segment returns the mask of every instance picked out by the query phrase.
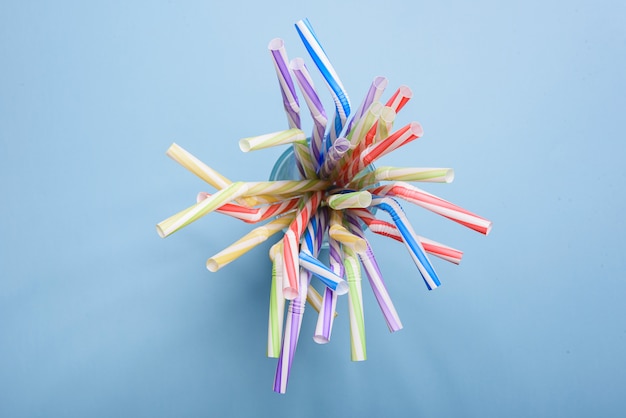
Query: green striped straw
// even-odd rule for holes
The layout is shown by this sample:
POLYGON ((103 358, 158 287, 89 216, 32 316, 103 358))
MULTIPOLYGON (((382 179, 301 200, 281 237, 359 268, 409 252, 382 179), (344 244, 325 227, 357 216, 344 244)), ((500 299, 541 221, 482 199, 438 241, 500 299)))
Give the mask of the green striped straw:
POLYGON ((413 181, 422 182, 449 183, 453 181, 454 177, 454 170, 451 168, 433 168, 391 167, 387 166, 377 168, 373 171, 359 177, 350 183, 350 187, 357 188, 365 187, 381 181, 413 181))
POLYGON ((327 205, 333 209, 338 210, 352 208, 366 208, 370 206, 372 199, 371 194, 367 191, 356 191, 358 192, 340 193, 328 196, 326 200, 327 205))
POLYGON ((366 350, 362 292, 361 279, 361 271, 358 259, 355 253, 348 247, 344 247, 344 264, 346 277, 349 287, 349 297, 348 299, 349 305, 350 337, 351 347, 351 361, 362 361, 366 360, 366 350))
POLYGON ((270 251, 272 257, 272 277, 270 293, 269 315, 268 322, 268 334, 267 357, 274 358, 278 358, 280 354, 284 313, 285 300, 282 293, 282 241, 277 242, 270 251))
POLYGON ((287 196, 294 196, 308 192, 323 190, 327 189, 331 184, 329 181, 313 179, 309 180, 284 180, 274 181, 252 182, 245 182, 248 188, 244 195, 249 196, 278 195, 286 197, 287 196))

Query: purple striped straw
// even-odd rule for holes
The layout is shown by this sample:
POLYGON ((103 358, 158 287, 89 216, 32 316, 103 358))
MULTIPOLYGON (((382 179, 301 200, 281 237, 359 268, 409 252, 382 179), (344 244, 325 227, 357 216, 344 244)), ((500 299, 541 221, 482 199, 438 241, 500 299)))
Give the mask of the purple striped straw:
POLYGON ((366 238, 358 217, 353 214, 351 210, 347 210, 346 214, 349 230, 365 240, 367 244, 367 249, 365 254, 358 254, 382 313, 391 332, 397 331, 403 328, 401 321, 389 294, 373 252, 366 238))
POLYGON ((325 158, 320 170, 319 174, 321 179, 326 179, 330 178, 336 167, 338 163, 350 148, 350 141, 343 137, 340 137, 335 140, 333 144, 328 150, 325 158))
POLYGON ((359 107, 355 113, 352 116, 347 126, 344 136, 348 136, 351 130, 353 125, 359 121, 359 120, 364 114, 372 103, 379 100, 383 93, 388 83, 387 78, 382 76, 377 76, 373 81, 369 89, 359 107))
POLYGON ((294 84, 291 77, 287 64, 288 60, 283 40, 279 38, 275 38, 270 42, 268 46, 275 68, 281 91, 285 111, 287 115, 289 126, 291 128, 300 128, 301 124, 299 112, 300 108, 294 84))
POLYGON ((322 154, 322 149, 327 121, 326 113, 322 103, 316 91, 310 74, 302 58, 295 58, 290 62, 290 67, 300 88, 311 114, 314 124, 310 143, 309 144, 311 155, 316 165, 315 169, 319 172, 322 154))
MULTIPOLYGON (((309 283, 310 283, 311 274, 304 269, 299 268, 299 285, 297 297, 290 302, 288 310, 280 355, 278 361, 274 382, 274 386, 273 390, 278 393, 285 394, 290 372, 300 333, 309 283)), ((316 257, 322 244, 318 244, 315 230, 319 227, 319 211, 316 211, 304 231, 302 245, 316 257)))

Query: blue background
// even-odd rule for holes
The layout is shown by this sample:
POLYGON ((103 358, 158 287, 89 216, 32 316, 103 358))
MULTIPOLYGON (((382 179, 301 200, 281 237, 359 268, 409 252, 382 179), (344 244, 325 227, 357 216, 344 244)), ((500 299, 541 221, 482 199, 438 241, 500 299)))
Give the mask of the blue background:
MULTIPOLYGON (((3 1, 0 6, 0 415, 8 417, 185 416, 417 416, 434 417, 621 416, 626 408, 626 315, 624 181, 626 86, 626 3, 620 1, 390 2, 165 2, 3 1), (368 361, 350 362, 346 300, 342 298, 331 344, 318 346, 311 339, 315 318, 308 309, 286 396, 271 392, 276 360, 265 358, 269 273, 268 242, 217 273, 207 272, 204 260, 247 232, 250 226, 214 213, 163 241, 153 225, 192 203, 198 190, 212 190, 163 154, 174 140, 231 179, 265 180, 283 147, 244 154, 237 147, 238 138, 286 129, 286 120, 267 44, 275 36, 284 38, 290 58, 301 56, 313 68, 292 24, 308 16, 356 107, 375 75, 387 76, 392 90, 407 83, 416 94, 398 117, 398 125, 418 119, 426 129, 424 137, 381 161, 382 165, 455 167, 453 184, 423 186, 429 191, 495 221, 488 238, 418 208, 404 205, 418 233, 466 251, 460 267, 434 259, 444 286, 429 293, 402 245, 374 235, 372 243, 405 329, 390 335, 368 286, 364 287, 368 361)), ((312 72, 330 115, 331 100, 316 72, 312 72)), ((312 125, 305 111, 305 129, 312 125)))

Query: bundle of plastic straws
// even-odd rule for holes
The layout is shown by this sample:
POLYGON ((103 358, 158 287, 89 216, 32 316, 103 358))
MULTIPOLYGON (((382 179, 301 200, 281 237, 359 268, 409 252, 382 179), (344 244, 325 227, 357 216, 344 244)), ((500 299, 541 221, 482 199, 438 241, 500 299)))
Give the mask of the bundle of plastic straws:
POLYGON ((379 266, 365 234, 366 230, 402 242, 408 251, 428 289, 440 286, 440 281, 427 254, 458 264, 463 252, 416 234, 397 199, 415 204, 483 234, 489 234, 491 222, 458 206, 424 191, 407 182, 451 182, 455 174, 451 168, 420 168, 372 167, 377 160, 421 137, 423 133, 421 125, 415 121, 399 128, 393 126, 396 116, 413 94, 407 86, 401 86, 383 103, 381 99, 388 82, 383 76, 375 78, 357 110, 353 111, 347 94, 309 22, 305 19, 295 25, 302 42, 322 76, 334 101, 335 113, 330 123, 304 60, 298 57, 289 62, 283 40, 276 38, 269 43, 270 55, 275 67, 289 127, 283 131, 241 139, 238 144, 243 152, 287 144, 292 146, 300 179, 253 182, 233 182, 173 143, 166 154, 215 188, 215 193, 199 193, 196 204, 156 224, 159 235, 165 237, 214 211, 251 223, 266 222, 207 260, 206 267, 213 273, 265 241, 272 235, 285 231, 282 238, 269 250, 272 266, 268 329, 267 357, 278 358, 273 390, 284 394, 298 341, 306 302, 319 313, 313 339, 321 345, 330 341, 338 296, 347 294, 350 330, 351 360, 358 361, 366 360, 366 348, 361 277, 366 276, 391 333, 401 329, 402 325, 383 279, 379 266), (301 130, 300 103, 296 91, 297 84, 313 120, 313 132, 308 136, 301 130), (328 263, 321 262, 319 257, 323 242, 328 246, 328 263), (313 277, 321 281, 323 290, 321 295, 311 283, 313 277), (388 215, 388 220, 379 219, 379 215, 388 215))

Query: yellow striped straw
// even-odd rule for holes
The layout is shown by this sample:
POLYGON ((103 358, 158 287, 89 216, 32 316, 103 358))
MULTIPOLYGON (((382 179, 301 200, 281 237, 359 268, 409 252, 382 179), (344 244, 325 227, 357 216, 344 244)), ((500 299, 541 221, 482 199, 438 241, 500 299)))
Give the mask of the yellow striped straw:
POLYGON ((255 228, 234 243, 207 260, 206 265, 207 269, 212 272, 216 272, 221 268, 233 261, 268 239, 272 235, 287 227, 294 220, 295 213, 277 218, 260 227, 255 228))
POLYGON ((328 188, 331 184, 329 181, 313 179, 311 180, 285 180, 275 181, 253 182, 245 182, 249 189, 243 194, 246 196, 261 196, 270 195, 286 197, 296 196, 308 192, 324 190, 328 188))
POLYGON ((354 234, 345 228, 342 224, 342 219, 340 211, 331 211, 329 234, 332 238, 341 243, 345 246, 360 254, 366 253, 367 249, 367 241, 364 239, 354 234))
POLYGON ((211 196, 180 212, 159 223, 156 227, 159 235, 163 238, 168 236, 205 215, 217 209, 223 205, 243 195, 248 190, 248 186, 242 182, 236 182, 217 192, 211 196))
MULTIPOLYGON (((217 189, 220 190, 231 184, 233 182, 200 160, 177 144, 174 142, 166 152, 168 156, 188 170, 217 189)), ((239 203, 249 207, 255 206, 258 202, 253 198, 252 197, 236 199, 239 203)))
POLYGON ((306 136, 302 130, 295 128, 253 137, 244 138, 239 141, 239 148, 244 152, 267 148, 279 145, 288 144, 298 141, 306 140, 306 136))
POLYGON ((293 143, 293 147, 294 151, 297 161, 301 164, 304 171, 305 178, 310 179, 317 179, 318 177, 309 147, 308 143, 305 139, 305 141, 297 141, 293 143))
POLYGON ((200 178, 219 190, 224 188, 233 183, 224 176, 207 165, 174 142, 166 151, 166 155, 174 160, 200 178))

